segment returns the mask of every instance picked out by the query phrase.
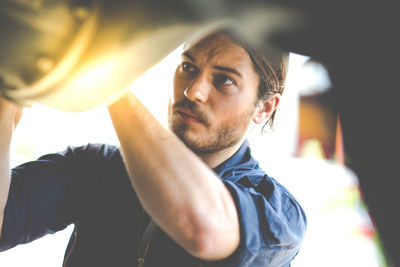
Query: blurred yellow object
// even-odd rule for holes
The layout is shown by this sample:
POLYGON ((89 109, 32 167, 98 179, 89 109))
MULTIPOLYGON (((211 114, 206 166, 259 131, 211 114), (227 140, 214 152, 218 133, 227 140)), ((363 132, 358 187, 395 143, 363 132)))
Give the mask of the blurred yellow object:
POLYGON ((38 0, 34 1, 20 0, 5 0, 0 2, 0 79, 0 94, 22 105, 30 105, 35 102, 67 111, 83 111, 104 103, 110 103, 128 90, 130 85, 149 69, 160 61, 185 41, 202 37, 212 31, 230 26, 235 33, 240 34, 251 42, 257 42, 265 46, 270 33, 281 28, 290 27, 298 18, 287 9, 256 1, 248 1, 244 4, 240 1, 193 1, 189 0, 175 1, 164 1, 154 0, 140 1, 112 0, 38 0), (240 13, 231 12, 240 9, 240 13))
POLYGON ((305 141, 303 145, 299 154, 300 157, 309 158, 315 158, 322 159, 326 159, 326 156, 324 152, 323 147, 320 141, 316 139, 310 139, 306 141, 305 141))
POLYGON ((164 5, 158 1, 128 1, 118 0, 112 1, 98 0, 86 1, 76 0, 72 1, 60 0, 44 1, 27 1, 0 1, 0 36, 8 36, 0 41, 0 94, 22 105, 28 106, 36 102, 67 111, 80 111, 89 109, 117 97, 127 90, 132 82, 176 48, 188 38, 192 38, 202 30, 212 30, 216 20, 181 23, 183 15, 177 16, 180 6, 166 10, 164 5))

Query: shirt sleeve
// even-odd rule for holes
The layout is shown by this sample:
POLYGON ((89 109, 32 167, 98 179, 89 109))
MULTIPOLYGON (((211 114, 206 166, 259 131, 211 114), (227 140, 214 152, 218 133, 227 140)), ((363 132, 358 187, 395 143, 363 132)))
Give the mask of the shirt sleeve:
POLYGON ((306 229, 306 217, 301 207, 292 195, 282 186, 274 180, 265 175, 256 186, 252 186, 249 178, 245 177, 237 182, 224 179, 224 183, 233 196, 239 216, 240 226, 240 243, 238 249, 219 266, 290 266, 290 263, 299 251, 301 242, 306 229))
POLYGON ((84 147, 74 148, 70 147, 64 151, 59 153, 46 155, 35 161, 29 162, 12 169, 11 184, 5 212, 0 243, 0 251, 6 250, 20 244, 27 243, 47 234, 61 230, 77 220, 81 213, 91 205, 91 195, 96 194, 96 187, 93 182, 95 177, 99 175, 104 167, 102 163, 110 152, 110 148, 103 145, 89 145, 84 147))

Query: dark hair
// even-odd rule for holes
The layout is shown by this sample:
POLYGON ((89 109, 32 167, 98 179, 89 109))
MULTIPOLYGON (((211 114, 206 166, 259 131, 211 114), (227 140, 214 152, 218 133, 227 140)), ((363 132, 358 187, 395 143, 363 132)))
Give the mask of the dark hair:
MULTIPOLYGON (((258 100, 267 100, 272 95, 276 93, 282 95, 285 87, 285 83, 288 69, 288 52, 279 50, 271 47, 267 49, 256 49, 245 42, 229 34, 227 35, 237 44, 247 51, 253 63, 255 69, 259 77, 258 100)), ((272 129, 276 111, 276 109, 262 128, 262 132, 268 123, 272 129)))

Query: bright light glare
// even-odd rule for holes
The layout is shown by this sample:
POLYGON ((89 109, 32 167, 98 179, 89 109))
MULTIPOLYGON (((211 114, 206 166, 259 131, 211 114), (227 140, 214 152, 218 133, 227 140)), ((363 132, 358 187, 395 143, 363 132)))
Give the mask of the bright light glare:
POLYGON ((115 65, 115 61, 109 60, 99 64, 85 72, 79 76, 74 80, 74 85, 80 88, 92 87, 99 83, 104 82, 105 78, 107 78, 112 71, 115 65))

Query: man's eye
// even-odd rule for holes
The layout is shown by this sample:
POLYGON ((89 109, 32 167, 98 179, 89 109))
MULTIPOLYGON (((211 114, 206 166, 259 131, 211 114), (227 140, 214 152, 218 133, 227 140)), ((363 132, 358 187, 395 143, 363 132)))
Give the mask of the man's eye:
POLYGON ((183 62, 182 65, 182 70, 184 71, 191 72, 195 71, 195 67, 191 64, 187 62, 183 62))
POLYGON ((232 79, 224 75, 219 75, 215 78, 215 82, 218 84, 229 85, 234 85, 235 83, 232 79))

